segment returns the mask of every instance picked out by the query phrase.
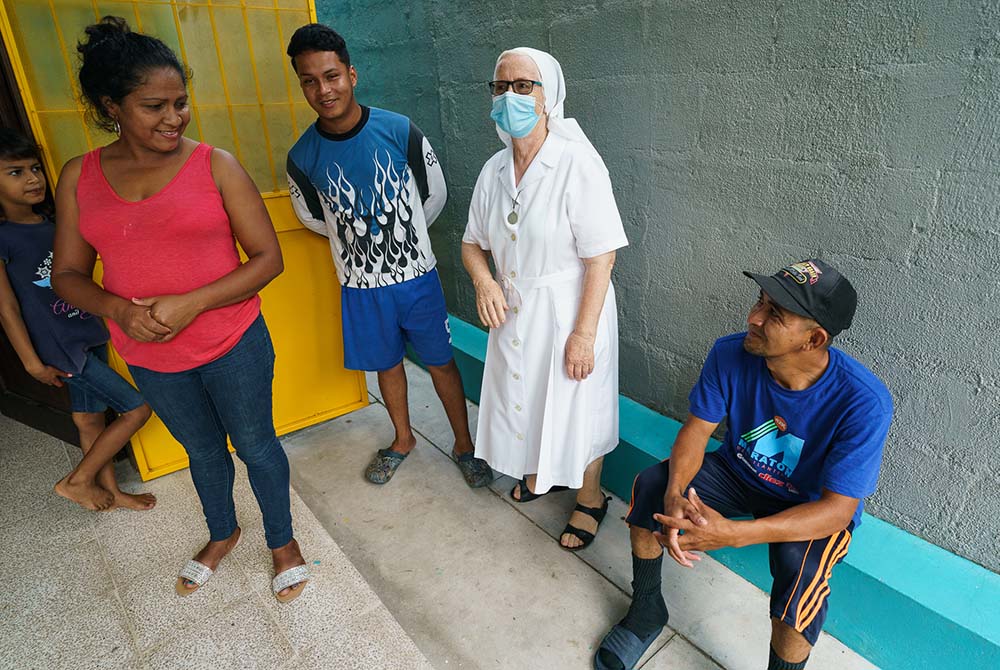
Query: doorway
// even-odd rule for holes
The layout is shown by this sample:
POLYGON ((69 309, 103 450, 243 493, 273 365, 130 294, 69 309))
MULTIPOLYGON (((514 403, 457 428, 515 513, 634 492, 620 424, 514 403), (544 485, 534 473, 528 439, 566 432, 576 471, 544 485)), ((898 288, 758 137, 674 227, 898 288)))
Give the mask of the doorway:
MULTIPOLYGON (((67 442, 79 445, 78 433, 72 421, 68 388, 58 388, 42 384, 27 373, 5 334, 0 327, 0 413, 67 442)), ((0 34, 0 124, 6 128, 12 128, 37 141, 32 132, 26 110, 19 94, 7 46, 0 34)), ((58 166, 46 166, 50 174, 58 166)), ((47 196, 51 198, 51 185, 47 196)))

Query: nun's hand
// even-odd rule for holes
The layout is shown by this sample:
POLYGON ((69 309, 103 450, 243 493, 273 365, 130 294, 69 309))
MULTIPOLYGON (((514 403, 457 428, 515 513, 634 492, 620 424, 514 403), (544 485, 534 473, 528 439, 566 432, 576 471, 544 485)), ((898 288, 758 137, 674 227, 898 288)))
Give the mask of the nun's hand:
POLYGON ((498 328, 506 321, 506 312, 509 308, 500 286, 494 279, 490 278, 474 282, 476 293, 476 303, 479 317, 484 326, 491 328, 498 328))
POLYGON ((587 378, 594 370, 594 349, 595 337, 577 333, 576 330, 568 337, 565 348, 565 358, 566 372, 569 377, 577 381, 581 381, 587 378))

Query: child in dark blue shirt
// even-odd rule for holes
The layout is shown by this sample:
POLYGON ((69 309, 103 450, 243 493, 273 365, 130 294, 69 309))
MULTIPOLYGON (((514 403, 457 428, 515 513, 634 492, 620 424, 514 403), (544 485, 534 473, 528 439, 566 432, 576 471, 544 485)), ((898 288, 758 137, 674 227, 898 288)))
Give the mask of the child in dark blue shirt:
POLYGON ((46 182, 37 147, 13 130, 0 129, 0 268, 0 323, 27 372, 40 382, 56 387, 69 386, 73 421, 79 431, 84 458, 73 471, 55 485, 56 493, 92 510, 106 510, 118 507, 140 510, 152 509, 156 501, 151 494, 129 495, 118 488, 111 459, 145 423, 152 412, 139 393, 107 365, 107 331, 101 320, 61 300, 50 287, 55 223, 45 214, 46 182), (105 411, 109 406, 122 415, 106 427, 105 411))

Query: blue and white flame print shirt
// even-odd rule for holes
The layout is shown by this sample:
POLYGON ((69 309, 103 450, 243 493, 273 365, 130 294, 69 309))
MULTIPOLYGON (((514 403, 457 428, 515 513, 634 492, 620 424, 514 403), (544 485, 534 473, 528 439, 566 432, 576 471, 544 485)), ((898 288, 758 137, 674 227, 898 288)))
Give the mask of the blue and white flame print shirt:
POLYGON ((342 285, 353 288, 373 288, 398 284, 430 272, 436 265, 427 230, 442 210, 448 196, 442 169, 435 153, 419 129, 405 116, 373 107, 362 107, 362 118, 352 130, 339 136, 324 132, 315 123, 306 130, 288 154, 287 171, 292 204, 299 219, 310 230, 328 237, 339 280, 342 285))

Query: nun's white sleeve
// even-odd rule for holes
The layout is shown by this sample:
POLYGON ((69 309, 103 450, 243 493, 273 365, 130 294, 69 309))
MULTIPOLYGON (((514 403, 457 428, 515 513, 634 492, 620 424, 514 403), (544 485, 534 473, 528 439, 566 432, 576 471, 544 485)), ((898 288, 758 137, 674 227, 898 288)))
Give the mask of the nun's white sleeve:
POLYGON ((484 251, 491 251, 488 232, 489 224, 486 208, 487 196, 484 185, 490 181, 484 177, 487 172, 493 173, 492 165, 493 161, 489 161, 484 167, 477 180, 471 199, 467 224, 463 237, 463 242, 476 245, 484 251))
POLYGON ((570 224, 575 240, 578 257, 591 258, 627 246, 628 242, 613 192, 609 174, 601 158, 595 153, 588 151, 578 151, 574 157, 568 188, 567 206, 570 224))

